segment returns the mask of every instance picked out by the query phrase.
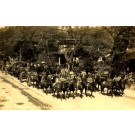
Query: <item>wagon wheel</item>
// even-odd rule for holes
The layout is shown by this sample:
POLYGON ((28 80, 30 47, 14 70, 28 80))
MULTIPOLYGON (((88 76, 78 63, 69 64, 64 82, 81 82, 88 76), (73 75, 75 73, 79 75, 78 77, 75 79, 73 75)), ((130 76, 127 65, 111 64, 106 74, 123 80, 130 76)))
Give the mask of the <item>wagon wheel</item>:
POLYGON ((27 76, 27 86, 31 86, 31 80, 30 76, 27 76))
POLYGON ((19 78, 20 82, 23 82, 22 75, 22 73, 20 73, 19 78))

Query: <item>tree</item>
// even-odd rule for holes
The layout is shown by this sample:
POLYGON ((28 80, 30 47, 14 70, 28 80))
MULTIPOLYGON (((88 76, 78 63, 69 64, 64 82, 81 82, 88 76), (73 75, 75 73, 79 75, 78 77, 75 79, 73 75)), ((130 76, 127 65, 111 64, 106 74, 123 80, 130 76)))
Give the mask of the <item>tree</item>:
POLYGON ((130 44, 130 38, 134 35, 135 31, 135 27, 128 26, 124 26, 120 27, 120 26, 118 27, 104 27, 107 32, 108 32, 112 39, 113 43, 113 47, 111 52, 112 56, 112 72, 115 72, 115 74, 119 74, 125 69, 126 57, 126 51, 128 47, 130 44))
POLYGON ((22 57, 22 60, 26 60, 24 61, 31 60, 38 60, 38 55, 42 53, 43 52, 45 52, 43 57, 46 57, 46 54, 47 56, 49 49, 47 49, 53 47, 48 45, 50 44, 47 44, 47 41, 50 40, 54 39, 54 35, 55 31, 57 31, 58 27, 53 27, 45 26, 47 27, 39 26, 17 26, 11 27, 11 26, 9 27, 5 27, 2 29, 0 29, 0 48, 3 53, 6 54, 12 55, 16 54, 19 56, 17 57, 22 57))

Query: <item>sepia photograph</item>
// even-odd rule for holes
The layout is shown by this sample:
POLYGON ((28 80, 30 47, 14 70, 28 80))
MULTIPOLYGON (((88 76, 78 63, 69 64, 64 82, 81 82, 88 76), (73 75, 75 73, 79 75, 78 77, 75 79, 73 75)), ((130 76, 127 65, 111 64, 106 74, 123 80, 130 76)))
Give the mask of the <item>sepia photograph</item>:
POLYGON ((126 110, 131 110, 135 109, 135 32, 135 26, 1 26, 0 29, 0 110, 126 110))
POLYGON ((134 1, 102 0, 81 0, 77 1, 69 0, 31 0, 19 0, 0 0, 0 17, 0 133, 3 135, 44 135, 48 134, 59 135, 135 135, 134 125, 135 119, 135 14, 134 1))

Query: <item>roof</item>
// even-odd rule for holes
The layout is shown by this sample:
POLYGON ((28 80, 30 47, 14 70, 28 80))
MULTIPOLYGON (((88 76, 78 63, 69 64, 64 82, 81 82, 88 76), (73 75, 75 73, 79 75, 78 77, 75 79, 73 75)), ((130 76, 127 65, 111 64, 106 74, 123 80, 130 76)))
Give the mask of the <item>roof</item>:
POLYGON ((126 52, 127 54, 131 53, 135 53, 135 48, 130 48, 132 49, 127 49, 126 52))
POLYGON ((125 52, 127 53, 127 57, 128 61, 130 59, 135 59, 135 48, 131 48, 133 49, 129 49, 125 52))
POLYGON ((84 50, 89 52, 93 50, 93 46, 82 46, 82 47, 84 50))

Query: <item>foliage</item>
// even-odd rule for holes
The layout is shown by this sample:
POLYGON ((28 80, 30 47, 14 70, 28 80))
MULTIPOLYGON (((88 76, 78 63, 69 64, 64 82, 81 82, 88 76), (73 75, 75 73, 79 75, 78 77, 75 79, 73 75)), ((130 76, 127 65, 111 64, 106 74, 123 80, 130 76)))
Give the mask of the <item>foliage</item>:
POLYGON ((133 36, 134 38, 135 31, 135 27, 127 26, 123 26, 121 27, 104 27, 107 32, 109 33, 112 38, 113 42, 113 47, 111 52, 112 56, 112 69, 113 73, 115 70, 116 74, 118 74, 124 70, 125 69, 126 59, 126 51, 129 46, 130 48, 130 40, 133 36))
POLYGON ((29 26, 12 26, 8 27, 5 27, 0 29, 0 52, 4 54, 20 58, 21 60, 28 61, 41 61, 43 60, 48 61, 51 59, 55 59, 53 55, 53 52, 58 52, 59 48, 59 44, 56 42, 67 39, 71 39, 75 40, 74 48, 72 45, 68 47, 67 56, 66 54, 68 60, 70 64, 73 64, 73 58, 76 54, 77 55, 84 61, 84 67, 88 67, 93 68, 94 63, 97 63, 97 61, 102 55, 103 59, 107 54, 111 53, 111 62, 113 69, 111 70, 116 70, 120 72, 125 63, 126 49, 129 47, 133 47, 134 44, 131 45, 129 42, 130 38, 132 37, 134 33, 135 27, 124 26, 120 27, 121 26, 109 27, 98 27, 80 26, 82 27, 77 26, 73 27, 69 26, 29 26))

